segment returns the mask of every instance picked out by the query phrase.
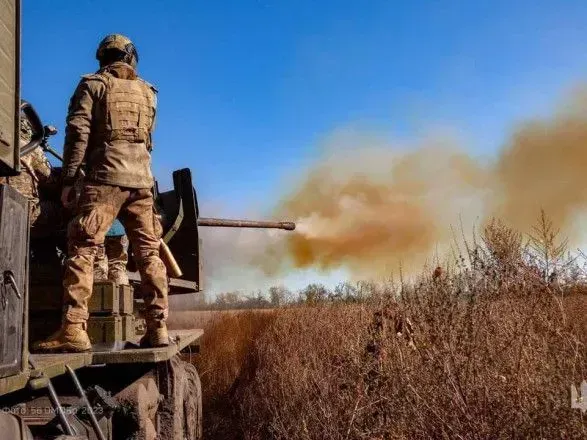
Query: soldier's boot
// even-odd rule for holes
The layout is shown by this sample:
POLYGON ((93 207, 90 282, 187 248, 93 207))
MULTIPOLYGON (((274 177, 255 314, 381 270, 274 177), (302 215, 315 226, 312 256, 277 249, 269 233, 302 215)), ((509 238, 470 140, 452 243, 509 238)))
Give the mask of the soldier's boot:
POLYGON ((33 345, 33 349, 36 351, 47 352, 83 352, 88 351, 93 347, 86 331, 87 327, 86 323, 75 323, 65 322, 60 329, 44 341, 38 342, 33 345))
POLYGON ((169 345, 169 338, 167 328, 165 322, 160 320, 147 320, 146 325, 146 331, 145 335, 141 338, 140 342, 140 346, 145 348, 150 347, 163 347, 169 345))

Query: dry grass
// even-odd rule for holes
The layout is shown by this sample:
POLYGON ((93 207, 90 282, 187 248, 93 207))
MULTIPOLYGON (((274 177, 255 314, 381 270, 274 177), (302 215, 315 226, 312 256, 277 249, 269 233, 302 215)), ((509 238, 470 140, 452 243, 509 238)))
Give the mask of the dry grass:
POLYGON ((500 226, 485 231, 484 242, 467 250, 468 260, 462 258, 456 270, 428 271, 417 282, 396 288, 392 284, 373 286, 372 300, 356 304, 329 304, 288 308, 266 313, 221 313, 208 324, 202 355, 197 361, 205 392, 205 428, 209 438, 278 439, 412 439, 587 438, 586 416, 570 406, 570 386, 587 378, 587 295, 581 281, 555 281, 521 259, 522 245, 518 235, 500 226))
POLYGON ((223 311, 196 311, 174 312, 170 317, 169 328, 203 328, 205 332, 201 342, 202 355, 195 358, 203 389, 205 438, 226 439, 235 438, 236 428, 235 421, 239 419, 238 407, 234 406, 233 399, 235 390, 241 386, 242 378, 246 376, 246 371, 254 370, 251 348, 274 319, 275 313, 270 310, 227 310, 223 311))

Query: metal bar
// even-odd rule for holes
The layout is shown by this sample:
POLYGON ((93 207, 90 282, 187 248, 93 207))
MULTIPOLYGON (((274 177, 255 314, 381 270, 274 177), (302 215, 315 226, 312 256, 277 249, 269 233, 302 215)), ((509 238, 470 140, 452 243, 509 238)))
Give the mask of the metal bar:
POLYGON ((72 436, 76 435, 69 423, 58 399, 58 397, 50 379, 48 379, 48 385, 47 385, 49 392, 49 397, 53 406, 53 408, 57 413, 60 420, 61 424, 65 431, 67 435, 72 436))
POLYGON ((95 433, 99 440, 106 440, 105 436, 101 430, 90 403, 82 386, 73 369, 68 365, 64 365, 70 375, 74 383, 77 390, 79 396, 82 400, 89 414, 90 420, 93 427, 95 433))
POLYGON ((63 157, 58 153, 50 146, 48 145, 46 145, 42 147, 44 151, 49 153, 62 162, 63 162, 63 157))
POLYGON ((240 220, 227 219, 209 218, 198 218, 197 221, 198 226, 219 227, 251 228, 269 228, 274 229, 295 230, 296 226, 294 222, 274 221, 262 221, 240 220))
MULTIPOLYGON (((61 424, 66 434, 70 436, 75 436, 75 433, 72 428, 67 419, 59 401, 55 390, 50 379, 45 375, 41 372, 39 378, 44 376, 47 380, 47 386, 49 393, 49 398, 54 409, 57 413, 61 424)), ((36 363, 31 356, 29 358, 29 363, 34 370, 38 370, 36 363)))

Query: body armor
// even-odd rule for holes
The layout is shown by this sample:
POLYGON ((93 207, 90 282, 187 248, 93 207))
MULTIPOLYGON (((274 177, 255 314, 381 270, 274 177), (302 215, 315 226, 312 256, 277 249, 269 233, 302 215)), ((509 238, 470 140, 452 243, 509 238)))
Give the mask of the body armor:
POLYGON ((107 89, 105 99, 106 110, 105 108, 106 119, 102 121, 103 125, 99 131, 103 132, 107 141, 117 141, 121 140, 136 143, 148 143, 151 128, 153 124, 155 112, 155 101, 154 94, 149 86, 140 79, 121 79, 107 73, 102 76, 106 79, 107 89))

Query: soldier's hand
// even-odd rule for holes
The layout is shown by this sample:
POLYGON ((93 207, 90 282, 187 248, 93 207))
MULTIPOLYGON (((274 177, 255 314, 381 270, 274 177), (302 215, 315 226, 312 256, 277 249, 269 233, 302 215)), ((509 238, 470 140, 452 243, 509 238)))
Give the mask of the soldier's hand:
POLYGON ((62 190, 61 197, 61 201, 62 205, 66 208, 70 208, 73 205, 74 201, 74 192, 72 192, 73 186, 64 186, 62 190))

